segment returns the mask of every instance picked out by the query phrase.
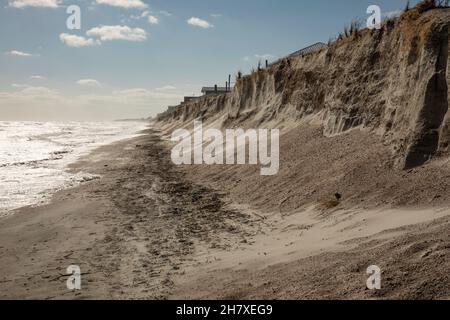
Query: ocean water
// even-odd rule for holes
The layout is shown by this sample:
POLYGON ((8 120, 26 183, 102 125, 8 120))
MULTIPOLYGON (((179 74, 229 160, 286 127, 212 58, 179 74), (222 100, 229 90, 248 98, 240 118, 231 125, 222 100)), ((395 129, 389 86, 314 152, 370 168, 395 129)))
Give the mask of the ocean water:
POLYGON ((12 210, 23 206, 45 204, 53 193, 58 190, 76 185, 93 177, 89 172, 82 172, 74 174, 67 172, 67 166, 99 146, 139 135, 138 132, 148 127, 148 123, 142 122, 33 122, 26 121, 22 122, 12 122, 0 121, 0 217, 9 214, 12 210))

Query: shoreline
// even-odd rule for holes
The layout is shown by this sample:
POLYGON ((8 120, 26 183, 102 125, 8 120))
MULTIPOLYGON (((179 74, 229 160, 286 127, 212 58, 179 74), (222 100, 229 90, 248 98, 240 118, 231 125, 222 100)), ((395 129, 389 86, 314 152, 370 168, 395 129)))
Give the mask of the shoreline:
POLYGON ((372 210, 338 211, 326 218, 313 208, 288 213, 259 211, 253 207, 240 204, 224 190, 213 190, 204 178, 189 174, 191 168, 175 167, 170 160, 169 150, 157 131, 151 128, 141 136, 102 146, 70 167, 72 171, 82 170, 102 177, 55 193, 50 204, 40 207, 25 207, 10 216, 0 220, 0 265, 3 272, 0 277, 1 299, 172 299, 176 298, 281 299, 414 298, 415 291, 409 286, 420 285, 420 281, 409 281, 422 274, 430 284, 423 290, 421 298, 448 298, 450 293, 445 266, 450 254, 444 252, 448 242, 445 231, 450 224, 450 210, 433 208, 416 210, 372 210), (375 293, 365 290, 365 267, 375 262, 379 263, 390 280, 382 291, 375 293), (80 291, 69 291, 66 287, 65 269, 71 264, 80 265, 82 278, 80 291), (435 266, 430 264, 426 257, 433 257, 435 266))
POLYGON ((48 204, 55 193, 61 190, 71 188, 96 177, 82 171, 70 172, 69 167, 80 159, 86 157, 100 147, 139 136, 141 131, 145 130, 151 123, 145 123, 115 124, 111 122, 74 122, 60 123, 56 122, 38 123, 38 129, 34 129, 35 122, 28 122, 13 122, 8 126, 2 143, 8 143, 8 139, 12 139, 10 147, 5 150, 6 156, 2 157, 2 170, 1 179, 4 184, 2 190, 5 201, 0 208, 0 218, 13 214, 15 210, 19 210, 24 207, 35 207, 48 204), (22 127, 24 132, 15 137, 10 126, 16 124, 20 129, 23 123, 28 123, 22 127), (26 138, 28 143, 21 142, 26 138), (100 130, 96 126, 101 126, 100 130))
POLYGON ((229 214, 224 208, 219 196, 210 190, 183 182, 180 175, 170 162, 168 152, 152 129, 147 129, 145 135, 103 146, 70 166, 72 172, 82 170, 102 177, 86 182, 76 187, 62 190, 54 194, 49 204, 37 207, 25 207, 0 220, 0 263, 3 273, 0 279, 2 290, 0 298, 13 299, 27 298, 50 299, 146 298, 167 299, 172 285, 171 277, 188 258, 196 241, 204 241, 218 247, 226 245, 227 239, 222 239, 214 233, 219 232, 241 237, 228 222, 219 223, 226 216, 241 219, 238 212, 229 214), (82 277, 82 291, 67 291, 65 271, 68 265, 80 265, 82 277), (177 214, 185 208, 187 213, 181 219, 177 214), (208 214, 211 210, 217 221, 211 221, 208 214), (191 198, 194 193, 198 198, 194 203, 191 198))

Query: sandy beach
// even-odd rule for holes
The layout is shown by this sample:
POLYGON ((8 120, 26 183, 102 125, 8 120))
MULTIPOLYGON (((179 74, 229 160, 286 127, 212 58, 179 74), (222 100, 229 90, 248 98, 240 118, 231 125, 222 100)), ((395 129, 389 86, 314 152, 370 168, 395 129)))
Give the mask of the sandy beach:
POLYGON ((2 38, 0 65, 0 300, 165 300, 160 311, 173 315, 207 317, 256 315, 270 317, 291 311, 288 307, 275 310, 276 300, 295 300, 293 312, 303 311, 302 300, 450 300, 450 0, 379 1, 373 4, 362 1, 268 1, 260 2, 113 0, 78 1, 72 4, 62 0, 3 0, 0 23, 2 38), (219 310, 204 300, 235 301, 219 310), (261 305, 242 302, 261 299, 261 305))
POLYGON ((42 299, 61 298, 168 298, 173 288, 173 277, 184 272, 182 266, 195 264, 193 254, 197 242, 216 248, 228 248, 243 241, 247 235, 245 226, 253 223, 245 215, 226 209, 219 194, 205 187, 187 182, 171 163, 168 153, 155 133, 150 131, 147 135, 100 148, 71 167, 73 171, 81 170, 101 175, 101 179, 96 179, 75 188, 57 192, 48 206, 20 208, 12 215, 0 221, 1 239, 0 263, 3 274, 1 281, 2 298, 38 298, 42 299), (71 264, 80 265, 82 276, 82 290, 74 293, 66 289, 66 268, 71 264))
MULTIPOLYGON (((450 261, 449 246, 450 209, 440 206, 407 209, 357 208, 344 204, 332 210, 321 210, 313 206, 292 210, 270 210, 247 199, 251 195, 240 189, 241 196, 229 191, 247 187, 243 183, 230 184, 237 176, 229 171, 226 188, 223 168, 213 166, 201 175, 194 168, 176 167, 171 163, 168 145, 157 129, 148 129, 145 135, 102 147, 71 166, 70 170, 88 172, 102 177, 56 193, 49 205, 23 208, 0 220, 1 299, 33 298, 44 299, 173 299, 177 298, 278 299, 424 298, 429 299, 450 298, 448 267, 450 261), (379 292, 366 290, 366 267, 372 264, 378 264, 383 270, 384 287, 379 292), (66 288, 66 268, 73 264, 81 266, 82 290, 71 291, 66 288)), ((229 170, 257 170, 252 168, 232 168, 229 170)), ((273 203, 276 194, 264 203, 273 203)))

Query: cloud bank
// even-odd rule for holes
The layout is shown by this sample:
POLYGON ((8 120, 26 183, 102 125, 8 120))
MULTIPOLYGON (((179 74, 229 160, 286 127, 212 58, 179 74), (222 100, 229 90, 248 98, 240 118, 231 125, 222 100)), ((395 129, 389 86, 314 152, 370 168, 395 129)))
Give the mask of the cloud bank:
POLYGON ((129 9, 133 9, 131 8, 138 9, 144 9, 148 7, 148 5, 144 3, 140 0, 96 0, 96 3, 99 4, 107 5, 111 6, 124 8, 129 9))
POLYGON ((18 8, 33 7, 52 8, 56 8, 60 5, 62 1, 60 0, 9 0, 8 3, 10 7, 18 8))
POLYGON ((146 31, 140 28, 132 28, 125 26, 115 25, 117 26, 101 26, 93 28, 87 31, 87 36, 98 37, 102 41, 122 40, 133 41, 143 41, 147 39, 147 35, 146 31))
POLYGON ((77 81, 77 84, 84 86, 97 87, 101 87, 101 83, 98 81, 94 79, 81 79, 77 81))
POLYGON ((92 39, 88 39, 84 37, 71 34, 63 33, 59 35, 59 37, 61 41, 67 45, 67 46, 79 48, 80 47, 92 46, 100 44, 99 42, 92 39))

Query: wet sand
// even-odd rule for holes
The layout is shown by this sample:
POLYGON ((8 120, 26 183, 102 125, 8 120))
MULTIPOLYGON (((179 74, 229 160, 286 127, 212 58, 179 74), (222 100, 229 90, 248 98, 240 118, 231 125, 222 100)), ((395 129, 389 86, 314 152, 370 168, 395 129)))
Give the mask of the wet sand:
POLYGON ((12 215, 0 221, 0 264, 2 272, 0 280, 2 298, 38 298, 42 299, 63 298, 144 298, 148 299, 168 298, 173 287, 172 276, 183 273, 180 266, 194 264, 192 256, 196 243, 202 243, 215 248, 230 248, 246 238, 245 226, 252 223, 250 218, 238 212, 225 209, 221 195, 205 187, 187 182, 171 163, 168 152, 156 134, 149 130, 145 136, 131 139, 100 148, 71 167, 73 171, 82 171, 100 175, 101 179, 90 181, 74 188, 57 192, 48 206, 20 208, 12 215), (66 289, 66 268, 72 264, 80 266, 82 275, 82 290, 73 292, 66 289))

